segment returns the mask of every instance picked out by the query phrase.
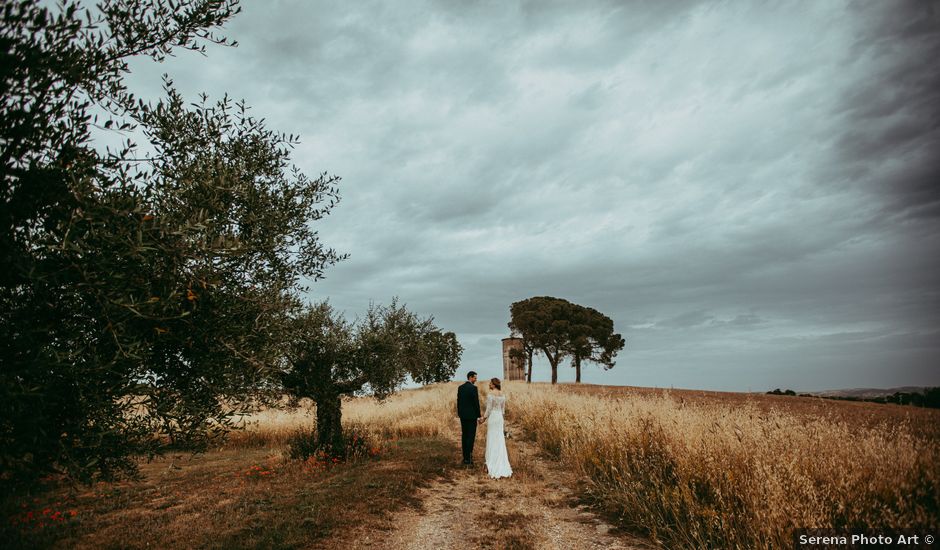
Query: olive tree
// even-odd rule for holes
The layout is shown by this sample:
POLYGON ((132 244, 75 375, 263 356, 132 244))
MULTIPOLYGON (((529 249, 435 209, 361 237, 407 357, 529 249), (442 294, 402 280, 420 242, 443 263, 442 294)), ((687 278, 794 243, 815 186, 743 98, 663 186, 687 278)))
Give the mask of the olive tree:
POLYGON ((438 330, 432 330, 423 334, 420 351, 424 360, 415 372, 409 373, 414 381, 421 384, 428 384, 446 382, 452 379, 458 368, 463 349, 454 332, 442 332, 438 330))
POLYGON ((343 447, 342 418, 342 397, 356 395, 370 395, 382 400, 401 387, 410 375, 415 381, 430 382, 449 379, 459 366, 461 348, 453 333, 441 334, 430 319, 422 319, 394 299, 389 306, 372 305, 361 319, 351 322, 325 302, 308 307, 296 319, 296 328, 287 356, 287 365, 282 377, 284 389, 294 401, 307 397, 316 403, 317 445, 332 449, 343 447))
POLYGON ((253 396, 273 384, 282 339, 300 305, 301 279, 315 280, 342 256, 323 246, 311 224, 327 214, 338 199, 337 178, 322 175, 311 179, 289 164, 294 138, 270 131, 243 106, 226 99, 189 104, 166 80, 166 97, 154 103, 138 101, 123 83, 131 57, 147 56, 159 61, 178 48, 200 50, 207 43, 229 43, 212 32, 239 11, 232 0, 105 0, 86 10, 79 3, 8 2, 0 10, 0 90, 0 246, 6 264, 0 274, 0 477, 3 484, 58 471, 83 480, 135 472, 133 457, 176 448, 199 449, 225 430, 232 415, 249 408, 253 396), (129 140, 115 151, 95 148, 91 132, 135 132, 147 141, 140 148, 129 140))

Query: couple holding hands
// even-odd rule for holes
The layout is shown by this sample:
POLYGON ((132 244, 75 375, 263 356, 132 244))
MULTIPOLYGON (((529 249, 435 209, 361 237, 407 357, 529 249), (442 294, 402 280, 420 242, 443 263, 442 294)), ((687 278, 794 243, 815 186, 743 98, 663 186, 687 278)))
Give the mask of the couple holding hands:
POLYGON ((478 424, 488 423, 487 432, 485 458, 488 475, 492 478, 510 477, 512 473, 505 441, 504 424, 504 415, 506 403, 506 396, 502 394, 500 381, 497 377, 490 380, 485 412, 481 414, 478 390, 476 386, 477 374, 471 370, 467 375, 467 382, 458 387, 456 410, 461 422, 463 461, 463 465, 473 465, 472 454, 478 424))

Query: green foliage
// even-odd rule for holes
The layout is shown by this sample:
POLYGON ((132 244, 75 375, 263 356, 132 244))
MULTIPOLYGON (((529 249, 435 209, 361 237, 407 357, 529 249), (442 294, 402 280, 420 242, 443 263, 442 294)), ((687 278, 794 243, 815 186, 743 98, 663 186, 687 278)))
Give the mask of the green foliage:
POLYGON ((249 408, 260 391, 271 386, 282 339, 299 304, 300 279, 316 279, 341 256, 323 247, 309 222, 326 216, 338 198, 336 178, 309 179, 288 163, 294 137, 270 132, 241 105, 227 100, 187 104, 166 79, 167 97, 153 105, 137 101, 123 85, 128 59, 142 54, 160 60, 176 48, 201 49, 206 42, 227 43, 211 33, 238 12, 236 1, 111 0, 88 12, 67 1, 56 13, 37 2, 5 3, 2 10, 0 81, 0 244, 6 263, 0 283, 0 482, 27 480, 48 472, 63 472, 83 481, 134 472, 133 456, 155 454, 170 448, 200 449, 228 428, 230 416, 249 408), (92 133, 133 130, 147 138, 146 154, 128 140, 119 151, 100 152, 93 147, 92 133))
POLYGON ((432 330, 422 336, 422 353, 425 359, 411 373, 413 380, 420 384, 428 384, 445 382, 451 380, 459 367, 460 359, 463 349, 453 332, 443 333, 437 330, 432 330))
POLYGON ((625 345, 625 341, 620 334, 614 334, 613 320, 593 308, 572 304, 569 309, 568 340, 567 350, 572 358, 572 365, 576 370, 576 382, 581 382, 581 363, 586 360, 600 364, 607 371, 615 366, 614 357, 625 345))
POLYGON ((425 383, 449 379, 459 366, 459 360, 462 349, 453 333, 440 333, 430 318, 422 319, 394 300, 389 306, 371 305, 363 318, 351 322, 325 302, 308 307, 296 317, 292 345, 287 354, 288 367, 282 377, 283 387, 295 398, 307 397, 316 401, 319 395, 342 395, 367 394, 382 399, 401 387, 409 376, 425 383))
POLYGON ((552 371, 552 383, 557 383, 557 366, 568 353, 570 311, 574 305, 566 300, 544 296, 531 298, 513 303, 510 307, 511 319, 508 325, 512 332, 521 336, 528 345, 544 354, 550 363, 552 371))
POLYGON ((441 334, 430 319, 421 319, 394 300, 389 306, 371 305, 363 318, 352 324, 325 302, 307 308, 296 317, 292 340, 286 355, 287 367, 282 375, 283 389, 295 400, 306 397, 317 403, 318 445, 331 446, 342 445, 341 418, 341 396, 359 394, 383 399, 402 386, 410 375, 414 380, 428 382, 446 376, 448 380, 459 366, 461 348, 453 333, 441 334))
POLYGON ((583 306, 558 298, 543 296, 515 302, 510 307, 511 319, 508 325, 511 331, 524 339, 526 355, 538 350, 549 359, 552 370, 552 383, 557 383, 557 366, 565 356, 572 356, 572 364, 577 370, 577 379, 580 383, 580 369, 582 361, 586 360, 599 363, 607 369, 614 367, 614 357, 625 345, 624 339, 613 331, 613 320, 592 308, 583 306))

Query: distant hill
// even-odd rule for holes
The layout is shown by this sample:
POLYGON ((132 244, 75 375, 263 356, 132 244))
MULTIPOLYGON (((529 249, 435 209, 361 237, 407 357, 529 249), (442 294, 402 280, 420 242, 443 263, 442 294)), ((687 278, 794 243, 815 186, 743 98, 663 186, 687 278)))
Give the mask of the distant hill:
POLYGON ((925 394, 928 387, 909 386, 885 389, 871 388, 860 388, 844 389, 828 390, 816 392, 805 392, 811 395, 823 397, 841 397, 846 398, 869 399, 888 396, 898 393, 916 393, 925 394))
POLYGON ((784 390, 778 388, 765 393, 772 395, 782 395, 819 398, 835 400, 861 401, 886 404, 891 403, 899 405, 910 405, 921 407, 940 408, 940 387, 927 387, 907 386, 886 389, 870 388, 861 388, 834 390, 806 393, 798 393, 790 389, 784 390))

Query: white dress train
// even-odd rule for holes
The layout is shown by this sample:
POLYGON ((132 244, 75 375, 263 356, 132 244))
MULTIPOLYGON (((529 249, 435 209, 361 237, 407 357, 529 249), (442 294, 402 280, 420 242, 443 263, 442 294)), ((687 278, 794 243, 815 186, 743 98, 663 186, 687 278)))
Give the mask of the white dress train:
POLYGON ((492 478, 510 477, 513 473, 509 462, 504 433, 504 414, 506 402, 506 396, 495 396, 491 394, 487 396, 484 418, 487 422, 487 433, 485 458, 488 475, 492 478))

